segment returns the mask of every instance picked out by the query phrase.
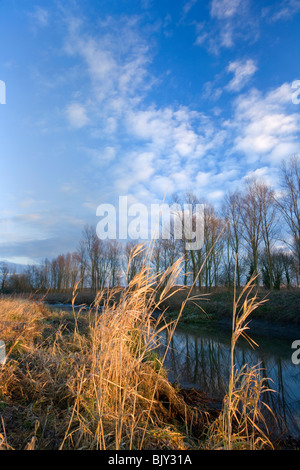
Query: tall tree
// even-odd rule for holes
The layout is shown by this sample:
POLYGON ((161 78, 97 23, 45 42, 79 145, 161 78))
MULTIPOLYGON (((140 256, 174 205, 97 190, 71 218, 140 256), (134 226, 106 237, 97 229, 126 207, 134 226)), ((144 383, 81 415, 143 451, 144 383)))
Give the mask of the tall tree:
POLYGON ((300 268, 300 159, 298 155, 294 155, 287 161, 282 163, 281 170, 281 184, 283 192, 281 196, 277 198, 277 204, 287 224, 291 237, 291 241, 286 240, 286 242, 292 249, 297 261, 297 266, 298 282, 299 284, 300 268))
POLYGON ((223 213, 227 227, 225 234, 228 238, 227 250, 228 276, 228 281, 230 285, 230 282, 232 269, 231 260, 231 253, 233 254, 236 274, 236 283, 239 288, 241 284, 241 262, 240 264, 242 250, 241 235, 242 235, 241 218, 241 196, 240 192, 236 192, 232 193, 229 192, 225 197, 223 208, 223 213))
POLYGON ((250 263, 250 271, 249 275, 258 274, 258 261, 259 249, 262 237, 262 220, 261 199, 259 193, 259 184, 256 179, 251 179, 246 182, 246 187, 241 199, 241 218, 243 225, 242 234, 248 248, 250 263))
POLYGON ((5 292, 7 280, 8 280, 9 273, 9 269, 7 263, 3 262, 1 262, 0 272, 1 274, 1 291, 2 293, 5 292))
POLYGON ((274 190, 264 182, 258 182, 257 187, 258 195, 262 217, 262 237, 264 245, 264 250, 267 266, 269 281, 269 287, 273 289, 275 281, 278 286, 278 269, 276 277, 275 276, 272 252, 273 252, 274 244, 278 236, 278 216, 279 216, 274 194, 274 190))

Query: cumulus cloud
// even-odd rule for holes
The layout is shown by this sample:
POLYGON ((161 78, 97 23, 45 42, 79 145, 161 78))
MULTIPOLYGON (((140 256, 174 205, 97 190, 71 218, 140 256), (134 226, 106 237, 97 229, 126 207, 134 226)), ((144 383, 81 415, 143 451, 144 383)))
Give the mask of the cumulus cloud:
POLYGON ((248 171, 243 177, 243 181, 251 180, 253 179, 261 181, 273 188, 277 176, 274 170, 275 169, 272 169, 268 166, 263 166, 265 167, 260 167, 253 170, 248 171))
POLYGON ((172 155, 178 155, 178 157, 200 158, 206 152, 204 151, 214 146, 215 130, 209 118, 203 114, 183 107, 176 109, 170 107, 164 108, 152 108, 144 110, 131 110, 127 115, 128 132, 132 133, 136 137, 150 143, 152 147, 161 153, 172 155))
POLYGON ((282 159, 289 156, 299 149, 298 139, 300 130, 300 117, 298 113, 295 113, 291 103, 291 85, 286 83, 264 95, 256 90, 253 90, 247 94, 239 96, 236 101, 236 106, 234 124, 237 136, 234 141, 234 149, 245 154, 250 161, 254 161, 260 158, 266 158, 271 164, 273 160, 278 163, 282 159))

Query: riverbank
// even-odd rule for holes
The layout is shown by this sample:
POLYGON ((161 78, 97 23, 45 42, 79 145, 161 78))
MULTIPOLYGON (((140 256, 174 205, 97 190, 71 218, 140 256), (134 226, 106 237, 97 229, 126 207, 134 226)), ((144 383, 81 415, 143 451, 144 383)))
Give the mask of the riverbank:
MULTIPOLYGON (((268 291, 264 289, 253 287, 253 293, 257 294, 258 300, 265 300, 265 302, 258 306, 252 315, 253 318, 279 322, 300 325, 300 289, 294 289, 275 291, 268 291)), ((197 289, 192 290, 192 299, 187 302, 182 314, 182 320, 200 322, 206 319, 215 320, 219 320, 223 318, 231 318, 233 309, 234 295, 233 290, 219 289, 213 290, 209 293, 201 292, 197 289)), ((174 315, 180 310, 181 306, 187 295, 188 288, 182 288, 176 294, 165 300, 164 305, 166 309, 174 315)), ((241 293, 237 290, 236 297, 241 293)))
MULTIPOLYGON (((264 300, 252 314, 249 325, 252 331, 259 335, 282 338, 291 338, 296 339, 300 338, 300 289, 296 289, 277 291, 268 291, 259 288, 252 291, 257 294, 259 300, 264 300)), ((191 324, 207 326, 211 325, 218 326, 227 330, 232 328, 232 315, 234 299, 234 295, 233 291, 225 290, 213 291, 210 293, 201 293, 197 290, 193 290, 193 300, 188 301, 182 312, 181 316, 180 323, 185 324, 191 324), (195 300, 195 296, 200 297, 195 300)), ((180 310, 183 301, 186 297, 186 288, 164 301, 164 306, 166 309, 166 317, 171 320, 176 318, 180 310)), ((239 292, 236 295, 238 298, 239 292)))
MULTIPOLYGON (((270 291, 260 288, 253 290, 258 293, 258 298, 267 300, 257 308, 253 313, 251 317, 251 325, 258 333, 272 335, 279 337, 292 337, 297 333, 300 338, 300 289, 286 289, 278 291, 270 291)), ((233 290, 219 289, 213 290, 209 293, 201 292, 197 289, 193 289, 191 293, 193 299, 187 302, 182 312, 179 323, 202 324, 206 325, 212 323, 216 323, 225 328, 231 328, 234 295, 233 290)), ((188 288, 174 287, 171 291, 175 292, 162 302, 160 308, 164 312, 165 317, 171 320, 177 318, 180 309, 188 294, 188 288)), ((66 292, 62 293, 49 293, 43 297, 44 301, 50 305, 71 305, 72 301, 72 292, 66 292)), ((87 292, 78 292, 74 304, 91 306, 95 300, 95 293, 87 292)), ((118 301, 121 292, 115 294, 115 300, 118 301)))
MULTIPOLYGON (((0 371, 0 412, 2 420, 0 447, 4 449, 129 449, 211 450, 228 446, 226 432, 222 427, 223 403, 208 396, 204 391, 183 389, 169 382, 160 358, 153 349, 156 337, 149 323, 150 317, 144 317, 146 285, 142 283, 139 289, 125 295, 116 306, 105 308, 100 316, 91 312, 85 316, 77 308, 76 312, 50 311, 44 304, 22 299, 0 299, 0 336, 6 343, 8 359, 0 371)), ((242 449, 254 448, 254 442, 239 434, 231 436, 230 442, 242 449)), ((259 441, 261 447, 270 445, 265 441, 259 441)))
MULTIPOLYGON (((97 449, 107 450, 138 449, 197 449, 199 439, 207 427, 207 417, 209 413, 208 399, 203 400, 203 406, 196 407, 185 402, 183 391, 176 390, 167 379, 164 369, 160 367, 159 359, 146 344, 148 325, 133 314, 131 305, 124 315, 116 315, 114 311, 106 310, 101 316, 74 314, 69 311, 51 311, 43 304, 21 299, 0 299, 0 336, 6 344, 7 362, 0 369, 0 449, 58 450, 97 449), (138 329, 135 325, 136 320, 141 322, 138 329)), ((200 404, 202 395, 198 392, 197 396, 200 404)))
MULTIPOLYGON (((268 291, 262 288, 254 288, 253 292, 257 292, 259 299, 267 299, 265 303, 257 308, 254 314, 255 318, 260 318, 291 323, 300 324, 300 288, 287 289, 268 291)), ((183 318, 193 314, 193 319, 201 321, 204 315, 213 316, 217 318, 231 316, 234 296, 233 290, 221 288, 206 292, 195 288, 191 293, 193 300, 188 302, 184 309, 183 318)), ((43 294, 28 295, 30 294, 17 295, 20 297, 42 300, 50 304, 71 304, 73 299, 73 291, 66 292, 51 292, 43 294)), ((170 296, 162 302, 162 307, 174 312, 180 310, 182 303, 186 298, 190 289, 182 286, 177 286, 170 290, 170 296)), ((96 294, 88 290, 76 292, 76 297, 74 301, 75 305, 92 305, 95 300, 96 294)), ((123 289, 120 288, 117 292, 114 292, 114 300, 118 300, 123 289)), ((107 294, 109 297, 109 290, 104 290, 107 294)))

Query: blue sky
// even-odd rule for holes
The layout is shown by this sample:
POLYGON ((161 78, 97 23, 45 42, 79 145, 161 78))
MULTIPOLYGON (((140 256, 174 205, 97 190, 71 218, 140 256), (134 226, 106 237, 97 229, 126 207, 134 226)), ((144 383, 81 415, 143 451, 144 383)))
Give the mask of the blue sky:
POLYGON ((103 203, 117 204, 119 196, 128 196, 129 203, 138 202, 148 205, 162 202, 165 193, 192 191, 201 198, 218 206, 227 191, 240 187, 246 177, 256 175, 277 186, 280 161, 299 151, 300 106, 292 102, 292 83, 300 78, 300 0, 265 1, 243 0, 152 0, 46 1, 0 0, 0 79, 6 84, 6 104, 0 104, 1 180, 0 259, 16 262, 34 262, 76 249, 83 226, 87 223, 97 225, 96 208, 103 203))

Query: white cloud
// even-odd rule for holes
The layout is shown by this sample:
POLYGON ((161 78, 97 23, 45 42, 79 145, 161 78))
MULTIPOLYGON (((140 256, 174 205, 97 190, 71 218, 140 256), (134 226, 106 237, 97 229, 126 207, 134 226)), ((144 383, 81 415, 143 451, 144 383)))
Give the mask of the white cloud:
POLYGON ((210 21, 198 23, 196 27, 197 36, 195 44, 207 47, 209 52, 217 56, 222 48, 231 48, 242 41, 248 41, 252 43, 256 41, 259 33, 257 19, 251 13, 249 4, 249 0, 212 0, 210 11, 210 21))
POLYGON ((208 199, 213 202, 221 201, 224 197, 225 191, 221 190, 216 190, 209 193, 208 194, 208 199))
MULTIPOLYGON (((89 133, 95 139, 99 139, 99 145, 94 143, 86 152, 96 167, 109 163, 109 180, 98 169, 99 183, 108 198, 121 194, 149 195, 153 199, 159 195, 196 188, 201 193, 204 187, 209 197, 219 199, 228 181, 237 181, 245 164, 252 164, 262 157, 269 161, 278 159, 283 152, 292 148, 299 128, 299 119, 286 108, 291 101, 290 87, 287 83, 263 96, 257 89, 238 97, 235 101, 234 117, 226 122, 222 121, 222 116, 215 116, 213 121, 202 113, 185 107, 147 105, 143 98, 146 91, 154 82, 148 71, 150 60, 148 46, 139 34, 140 28, 138 23, 123 19, 120 29, 120 36, 116 34, 116 23, 109 19, 106 24, 100 25, 100 33, 94 36, 84 32, 78 24, 71 28, 66 46, 68 53, 80 57, 92 85, 84 104, 74 102, 67 107, 67 116, 72 126, 80 128, 90 123, 89 133), (240 159, 240 153, 246 155, 246 162, 240 159)), ((218 46, 230 47, 230 43, 236 39, 235 21, 239 22, 245 15, 245 4, 235 1, 213 1, 211 13, 218 25, 218 46)), ((234 75, 227 85, 227 90, 238 92, 245 86, 258 69, 253 59, 232 61, 225 71, 234 75)))
POLYGON ((178 172, 171 175, 170 178, 174 183, 177 192, 178 191, 187 191, 190 189, 191 181, 193 180, 193 176, 195 176, 186 168, 178 172))
POLYGON ((235 75, 226 87, 227 90, 236 92, 241 90, 250 79, 255 72, 257 71, 257 67, 252 59, 249 59, 245 61, 235 61, 230 63, 227 68, 227 72, 231 72, 235 75))
POLYGON ((153 152, 145 151, 140 150, 140 151, 125 152, 122 158, 119 159, 117 164, 113 167, 111 167, 110 176, 112 180, 111 184, 116 195, 127 194, 136 190, 137 185, 147 183, 149 183, 151 177, 156 173, 153 164, 155 159, 155 155, 153 152))
MULTIPOLYGON (((73 126, 82 127, 88 123, 90 135, 99 141, 99 147, 94 146, 86 151, 96 166, 107 161, 110 165, 109 182, 99 175, 110 194, 128 194, 137 191, 137 185, 140 185, 139 194, 145 193, 149 190, 162 192, 164 187, 168 186, 169 190, 186 190, 194 184, 199 167, 199 162, 209 150, 217 152, 225 137, 225 131, 214 126, 209 118, 203 114, 182 106, 176 107, 172 106, 160 107, 143 105, 144 94, 155 81, 147 69, 151 59, 148 45, 141 35, 139 21, 122 18, 120 24, 111 19, 100 24, 99 32, 93 36, 85 32, 81 23, 73 20, 69 24, 69 35, 65 47, 67 53, 81 58, 91 82, 90 95, 86 97, 85 104, 68 108, 68 118, 73 126), (118 162, 114 161, 117 154, 118 162)), ((204 166, 211 164, 208 159, 204 166)))
POLYGON ((164 176, 157 174, 151 179, 150 186, 153 193, 158 195, 162 197, 162 198, 167 194, 171 194, 175 192, 176 188, 174 182, 168 176, 164 176))
MULTIPOLYGON (((151 58, 148 46, 139 33, 139 27, 137 18, 121 18, 118 22, 110 17, 99 24, 99 32, 97 36, 92 36, 84 31, 80 22, 69 19, 69 35, 65 45, 65 50, 68 54, 81 57, 87 68, 87 72, 92 84, 93 90, 98 102, 104 102, 112 111, 112 117, 126 109, 130 100, 139 101, 138 95, 152 86, 153 79, 146 70, 151 58)), ((107 108, 103 111, 107 112, 107 108)))
POLYGON ((241 95, 236 101, 235 119, 232 123, 237 135, 234 141, 234 149, 243 152, 247 157, 249 161, 254 161, 262 157, 266 159, 271 163, 280 161, 284 156, 288 157, 299 148, 300 117, 298 113, 295 113, 291 100, 291 85, 286 83, 281 86, 271 91, 264 96, 256 90, 253 90, 247 94, 241 95))
POLYGON ((181 20, 182 20, 187 16, 189 12, 197 2, 199 0, 187 0, 185 4, 183 6, 183 12, 181 20))
POLYGON ((196 148, 196 144, 198 139, 198 135, 194 131, 184 124, 180 124, 174 131, 175 146, 174 150, 178 152, 180 156, 185 156, 191 155, 195 152, 196 148))
POLYGON ((128 131, 132 133, 137 137, 144 140, 151 140, 157 146, 160 148, 164 146, 169 139, 172 127, 171 123, 173 118, 173 112, 171 108, 160 109, 150 108, 143 111, 130 110, 127 114, 128 131))
POLYGON ((10 256, 12 257, 7 257, 5 260, 5 262, 17 264, 23 265, 27 267, 28 265, 32 265, 36 264, 36 260, 35 260, 32 258, 24 256, 10 256))
POLYGON ((143 111, 131 110, 127 113, 127 130, 137 138, 149 143, 153 149, 157 152, 175 156, 192 159, 201 157, 207 149, 212 147, 216 136, 214 127, 209 119, 204 115, 200 113, 192 111, 187 108, 182 107, 176 110, 170 107, 156 109, 152 107, 143 111))
POLYGON ((271 153, 270 154, 270 161, 273 162, 279 162, 295 154, 299 153, 300 149, 299 141, 295 140, 294 142, 290 141, 284 142, 280 142, 273 148, 271 153))
POLYGON ((134 171, 134 178, 136 182, 147 180, 152 176, 154 172, 153 161, 155 157, 154 153, 152 152, 144 152, 139 154, 134 157, 132 163, 132 167, 134 171))
POLYGON ((211 172, 207 172, 199 171, 197 174, 196 178, 196 182, 198 187, 204 187, 210 184, 212 174, 211 172))
POLYGON ((234 45, 234 41, 233 37, 234 35, 234 31, 232 25, 229 23, 227 23, 221 28, 220 33, 220 45, 226 48, 230 48, 234 45))
POLYGON ((88 119, 86 108, 82 105, 78 103, 73 103, 69 105, 68 105, 66 109, 66 114, 70 124, 75 128, 79 128, 83 127, 89 123, 89 117, 88 119))
POLYGON ((249 171, 244 175, 243 180, 244 181, 255 179, 256 180, 262 181, 266 184, 271 187, 274 187, 274 183, 276 180, 277 176, 275 170, 267 166, 263 166, 265 167, 260 167, 249 171))
POLYGON ((300 9, 300 0, 283 0, 277 5, 272 5, 272 7, 268 7, 264 8, 262 12, 263 16, 267 18, 273 22, 281 20, 287 20, 294 17, 300 9))
POLYGON ((148 46, 140 35, 138 22, 123 19, 117 32, 117 23, 110 19, 105 24, 100 25, 100 33, 94 36, 83 31, 80 22, 70 21, 69 36, 65 46, 66 53, 81 57, 91 83, 90 95, 86 97, 85 104, 73 103, 67 107, 67 116, 72 126, 79 128, 89 123, 89 132, 92 137, 99 140, 99 147, 83 149, 91 158, 96 166, 107 161, 110 165, 110 183, 103 181, 112 194, 125 194, 136 190, 137 185, 141 186, 139 190, 140 194, 153 190, 158 181, 171 181, 172 189, 189 188, 196 173, 198 161, 207 151, 220 143, 222 134, 214 128, 210 120, 201 113, 193 111, 187 107, 169 107, 142 106, 144 93, 152 86, 154 80, 147 71, 151 58, 148 46), (118 151, 118 163, 114 161, 118 151), (122 148, 122 153, 116 149, 122 148))
POLYGON ((223 19, 228 18, 233 16, 237 13, 240 6, 242 0, 212 0, 211 7, 211 16, 219 19, 223 19))

